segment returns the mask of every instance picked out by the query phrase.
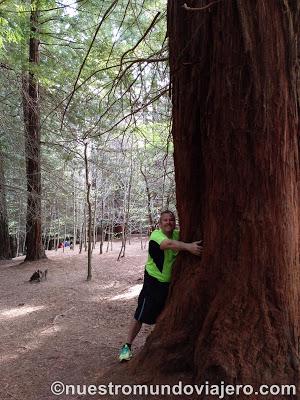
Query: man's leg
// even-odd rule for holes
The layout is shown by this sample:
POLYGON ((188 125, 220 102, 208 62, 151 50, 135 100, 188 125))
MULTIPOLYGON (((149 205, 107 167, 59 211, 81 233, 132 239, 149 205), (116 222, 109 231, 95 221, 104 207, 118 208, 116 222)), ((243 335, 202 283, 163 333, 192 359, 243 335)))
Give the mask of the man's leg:
POLYGON ((134 319, 131 324, 129 330, 127 338, 127 344, 131 345, 135 338, 139 332, 142 326, 142 324, 141 322, 134 319))
POLYGON ((123 345, 120 351, 119 358, 120 361, 127 361, 131 359, 132 358, 132 354, 131 345, 141 328, 142 324, 141 322, 134 319, 131 323, 128 334, 127 338, 127 342, 123 345))

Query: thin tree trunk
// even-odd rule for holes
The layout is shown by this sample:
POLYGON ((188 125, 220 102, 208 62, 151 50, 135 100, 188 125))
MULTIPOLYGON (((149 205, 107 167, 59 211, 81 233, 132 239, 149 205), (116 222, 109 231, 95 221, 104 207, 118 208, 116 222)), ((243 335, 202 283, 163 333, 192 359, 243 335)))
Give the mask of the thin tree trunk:
POLYGON ((143 176, 145 183, 147 199, 147 207, 149 224, 149 228, 150 232, 154 231, 155 230, 155 226, 152 215, 151 208, 151 195, 148 182, 147 177, 145 173, 142 169, 142 166, 140 169, 141 173, 143 176))
POLYGON ((107 239, 106 253, 107 253, 109 249, 110 239, 111 232, 110 229, 110 224, 108 228, 108 233, 106 234, 108 234, 107 238, 108 240, 107 239))
POLYGON ((128 185, 128 190, 127 195, 125 191, 124 200, 124 213, 123 211, 124 219, 122 229, 122 243, 120 251, 117 260, 118 261, 123 257, 125 256, 126 244, 127 237, 128 231, 128 227, 130 211, 131 197, 132 182, 133 174, 133 154, 132 156, 133 148, 133 143, 132 141, 131 148, 130 170, 130 173, 128 185), (126 204, 126 199, 127 201, 127 207, 126 204))
POLYGON ((114 229, 113 221, 112 220, 111 228, 110 243, 110 250, 113 251, 113 243, 114 233, 113 229, 114 229))
POLYGON ((21 206, 21 198, 19 198, 18 218, 17 238, 17 247, 16 256, 18 257, 20 253, 21 235, 21 215, 22 211, 21 206))
POLYGON ((65 217, 64 228, 64 232, 63 247, 63 254, 65 250, 66 235, 67 233, 67 228, 66 224, 67 218, 67 207, 66 205, 65 212, 65 217))
POLYGON ((127 230, 128 232, 128 244, 131 245, 131 226, 129 226, 127 230))
POLYGON ((84 251, 86 252, 88 247, 87 242, 87 236, 88 238, 87 232, 88 228, 87 223, 87 214, 86 205, 85 203, 84 210, 84 226, 83 237, 84 247, 84 251))
POLYGON ((83 243, 84 239, 84 231, 85 223, 83 220, 80 232, 79 245, 79 254, 83 253, 82 252, 83 243))
POLYGON ((91 250, 92 240, 92 213, 90 197, 90 191, 91 185, 89 181, 89 170, 87 152, 88 145, 89 144, 85 143, 84 155, 85 163, 86 186, 86 200, 88 208, 88 233, 87 237, 88 241, 88 268, 87 281, 91 280, 92 276, 92 269, 91 260, 92 254, 91 250))
POLYGON ((112 210, 111 227, 110 244, 111 251, 113 250, 113 246, 114 230, 114 218, 115 214, 113 213, 115 213, 114 208, 114 200, 112 206, 112 210))
POLYGON ((101 203, 101 213, 100 230, 100 239, 99 254, 102 254, 103 252, 103 227, 104 211, 104 201, 102 198, 101 203))
POLYGON ((53 214, 53 207, 50 207, 50 219, 49 228, 48 237, 45 243, 45 249, 48 250, 49 250, 50 239, 51 237, 52 230, 53 214))
POLYGON ((22 253, 24 256, 26 249, 26 232, 25 232, 22 244, 22 253))
POLYGON ((94 204, 93 221, 93 249, 95 249, 97 240, 97 229, 98 227, 96 222, 97 206, 97 179, 96 177, 95 188, 94 204))
POLYGON ((8 226, 7 211, 6 201, 5 182, 3 156, 2 152, 0 152, 0 259, 10 259, 12 255, 11 250, 9 234, 8 226))
POLYGON ((56 242, 55 249, 57 252, 58 248, 58 247, 60 243, 60 227, 61 223, 60 218, 60 211, 57 207, 57 201, 56 204, 56 215, 58 218, 58 231, 56 237, 56 242))
POLYGON ((106 252, 108 252, 113 230, 113 223, 111 215, 112 214, 111 210, 109 210, 108 215, 108 222, 107 243, 106 252))
POLYGON ((75 175, 75 171, 73 174, 73 250, 75 250, 76 243, 77 237, 77 200, 76 195, 77 197, 76 188, 76 184, 75 175))
POLYGON ((142 225, 141 222, 139 227, 140 233, 140 240, 141 250, 143 250, 143 236, 142 229, 142 225))

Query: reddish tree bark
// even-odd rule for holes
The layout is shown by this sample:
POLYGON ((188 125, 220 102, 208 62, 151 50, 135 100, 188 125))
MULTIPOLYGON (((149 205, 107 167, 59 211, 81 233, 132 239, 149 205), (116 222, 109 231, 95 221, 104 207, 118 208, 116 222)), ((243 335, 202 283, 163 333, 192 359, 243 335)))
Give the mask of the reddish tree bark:
POLYGON ((31 32, 29 44, 29 74, 24 73, 23 80, 23 103, 25 131, 26 161, 27 183, 28 198, 27 203, 26 232, 26 257, 25 261, 33 261, 45 257, 45 253, 42 241, 41 216, 41 181, 40 138, 41 134, 40 127, 39 102, 39 87, 36 75, 36 68, 39 63, 39 41, 37 37, 37 29, 39 12, 38 11, 38 2, 35 0, 31 0, 32 9, 30 17, 30 28, 31 32))
MULTIPOLYGON (((205 250, 201 260, 187 254, 180 254, 176 262, 168 304, 142 352, 131 368, 158 375, 182 373, 191 374, 197 382, 218 382, 250 384, 299 384, 299 355, 297 345, 299 334, 299 165, 298 140, 299 127, 296 90, 297 34, 299 23, 299 2, 287 1, 245 0, 219 1, 202 10, 189 10, 183 7, 185 0, 168 0, 168 26, 173 108, 173 128, 177 197, 182 240, 189 241, 204 238, 205 250)), ((188 6, 200 8, 210 3, 202 0, 190 0, 188 6)))

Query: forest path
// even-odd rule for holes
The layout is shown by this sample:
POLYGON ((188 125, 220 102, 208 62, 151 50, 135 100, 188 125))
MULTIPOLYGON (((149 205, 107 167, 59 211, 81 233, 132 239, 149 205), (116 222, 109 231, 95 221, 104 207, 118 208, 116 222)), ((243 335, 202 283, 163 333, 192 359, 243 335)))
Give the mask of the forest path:
MULTIPOLYGON (((118 364, 118 354, 120 346, 126 337, 128 326, 136 306, 136 299, 141 288, 145 261, 147 256, 147 250, 141 250, 140 240, 135 240, 126 248, 126 257, 116 262, 120 246, 119 242, 114 243, 113 251, 99 255, 99 247, 93 254, 93 275, 91 283, 86 281, 87 271, 87 256, 66 248, 63 254, 62 249, 47 252, 48 259, 32 263, 20 264, 23 258, 19 257, 11 261, 0 261, 0 323, 1 327, 0 342, 0 400, 31 400, 72 399, 72 396, 54 396, 50 390, 51 382, 60 381, 66 384, 99 384, 104 373, 118 364), (40 283, 29 284, 28 280, 35 269, 48 269, 48 280, 40 283)), ((144 326, 134 345, 135 351, 142 346, 151 329, 144 326)))

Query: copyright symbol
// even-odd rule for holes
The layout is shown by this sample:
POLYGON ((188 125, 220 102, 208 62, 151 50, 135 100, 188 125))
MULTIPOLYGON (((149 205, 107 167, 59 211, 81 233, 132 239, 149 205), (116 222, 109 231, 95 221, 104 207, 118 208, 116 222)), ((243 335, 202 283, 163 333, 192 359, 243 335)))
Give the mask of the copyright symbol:
POLYGON ((63 394, 65 390, 65 384, 59 381, 56 381, 51 384, 51 390, 52 394, 59 396, 59 395, 63 394))

